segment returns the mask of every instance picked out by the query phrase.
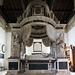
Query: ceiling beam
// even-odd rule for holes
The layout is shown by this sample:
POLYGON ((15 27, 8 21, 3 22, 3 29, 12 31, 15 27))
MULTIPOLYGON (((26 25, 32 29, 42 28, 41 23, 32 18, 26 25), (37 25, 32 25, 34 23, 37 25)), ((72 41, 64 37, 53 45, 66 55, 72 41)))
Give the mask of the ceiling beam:
POLYGON ((3 11, 12 12, 14 11, 19 12, 23 12, 22 9, 2 9, 3 11))
POLYGON ((1 6, 0 9, 0 15, 4 18, 7 23, 8 21, 8 20, 4 14, 1 9, 1 6))
POLYGON ((24 11, 25 10, 24 1, 25 0, 21 0, 22 10, 24 11))
POLYGON ((3 4, 3 0, 0 0, 0 6, 4 5, 3 4))
POLYGON ((74 12, 75 10, 75 0, 73 0, 74 4, 74 12))
POLYGON ((73 11, 68 18, 68 21, 75 15, 75 11, 73 11))
POLYGON ((67 10, 53 10, 53 12, 58 13, 71 13, 73 11, 67 10))
POLYGON ((50 8, 52 11, 54 4, 55 0, 52 0, 51 6, 50 8))
POLYGON ((68 18, 68 22, 75 14, 75 0, 73 0, 74 6, 74 7, 69 17, 68 18))

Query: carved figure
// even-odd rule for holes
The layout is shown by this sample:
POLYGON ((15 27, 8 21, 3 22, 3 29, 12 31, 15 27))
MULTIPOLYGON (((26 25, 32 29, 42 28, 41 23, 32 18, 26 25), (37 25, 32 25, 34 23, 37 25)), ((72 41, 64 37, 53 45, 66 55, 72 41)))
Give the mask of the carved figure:
POLYGON ((17 34, 15 35, 14 36, 14 45, 20 44, 19 43, 19 35, 17 34))

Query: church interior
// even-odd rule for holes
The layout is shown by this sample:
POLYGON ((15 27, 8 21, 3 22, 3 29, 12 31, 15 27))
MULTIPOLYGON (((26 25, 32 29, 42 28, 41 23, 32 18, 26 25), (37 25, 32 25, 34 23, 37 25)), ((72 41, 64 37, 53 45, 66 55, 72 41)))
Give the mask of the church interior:
POLYGON ((75 75, 75 36, 75 0, 0 0, 0 75, 75 75), (6 72, 5 74, 1 74, 4 72, 6 72))

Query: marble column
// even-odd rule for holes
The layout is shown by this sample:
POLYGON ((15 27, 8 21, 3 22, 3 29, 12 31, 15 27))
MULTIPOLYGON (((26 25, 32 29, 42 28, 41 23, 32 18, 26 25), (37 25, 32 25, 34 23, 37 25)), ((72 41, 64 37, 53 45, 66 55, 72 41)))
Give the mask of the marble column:
POLYGON ((56 45, 55 41, 54 43, 53 41, 51 44, 51 53, 53 56, 54 57, 55 57, 56 45))
POLYGON ((53 54, 56 59, 56 42, 53 42, 53 54))

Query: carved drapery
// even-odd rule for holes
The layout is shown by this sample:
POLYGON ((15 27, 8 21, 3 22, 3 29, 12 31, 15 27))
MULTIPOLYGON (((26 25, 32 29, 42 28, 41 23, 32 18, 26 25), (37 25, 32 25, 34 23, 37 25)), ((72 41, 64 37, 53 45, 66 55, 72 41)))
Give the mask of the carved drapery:
POLYGON ((46 25, 46 33, 51 41, 56 41, 55 36, 56 35, 55 32, 55 28, 54 27, 50 25, 46 25))
POLYGON ((45 38, 43 38, 42 41, 45 46, 48 47, 51 45, 51 42, 49 38, 47 37, 45 38))
POLYGON ((29 25, 27 25, 23 27, 22 30, 22 38, 23 42, 26 42, 28 40, 31 33, 31 26, 29 25))
POLYGON ((29 38, 26 42, 26 46, 30 47, 32 44, 33 43, 33 39, 29 38))
MULTIPOLYGON (((29 25, 27 25, 23 27, 22 26, 21 33, 22 34, 21 37, 23 44, 24 47, 23 48, 24 55, 26 52, 26 42, 29 38, 31 34, 31 26, 29 25)), ((28 43, 28 45, 29 45, 29 44, 28 43)))

